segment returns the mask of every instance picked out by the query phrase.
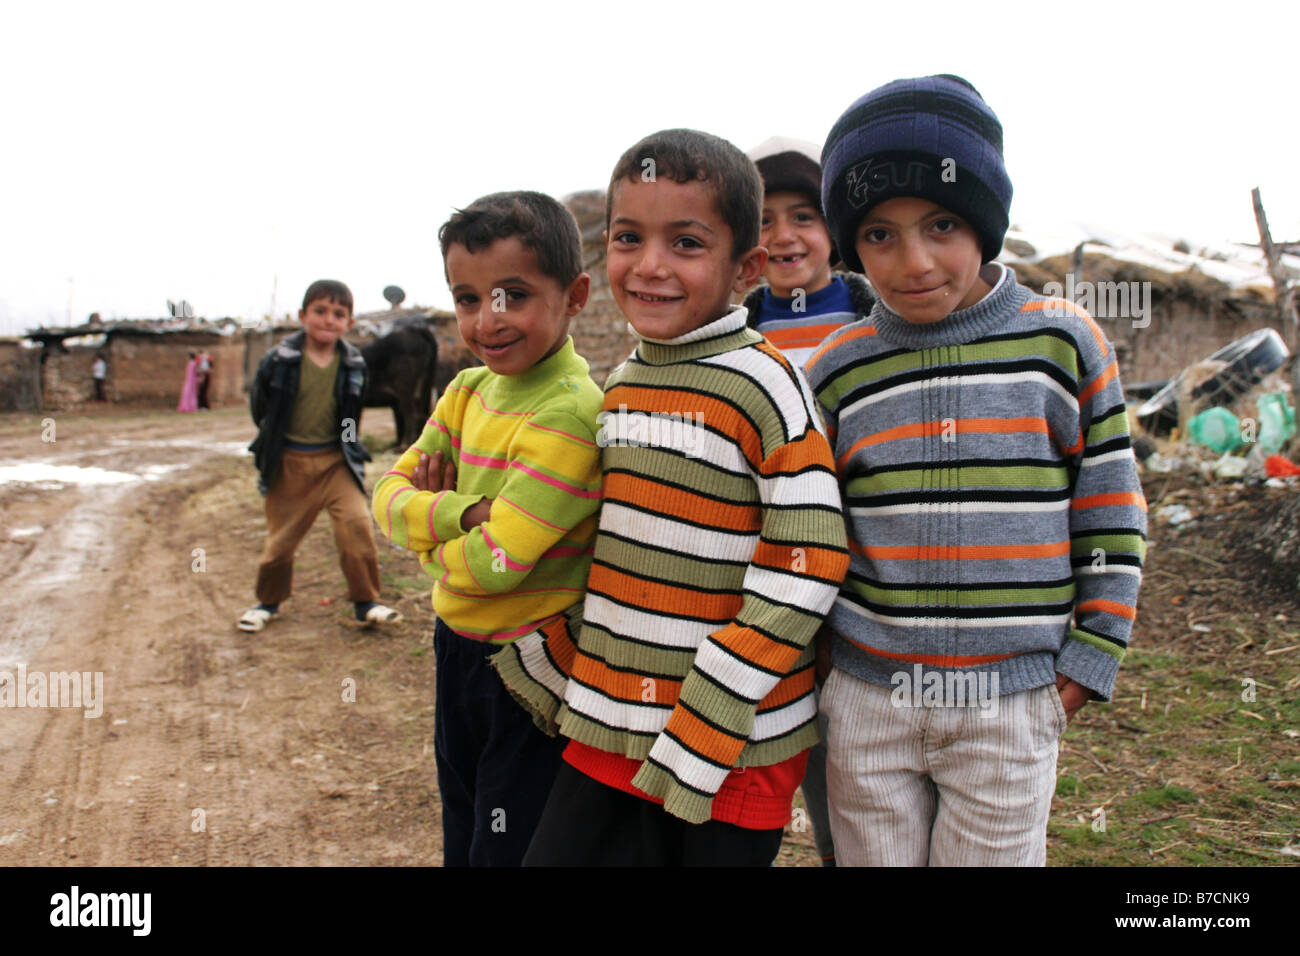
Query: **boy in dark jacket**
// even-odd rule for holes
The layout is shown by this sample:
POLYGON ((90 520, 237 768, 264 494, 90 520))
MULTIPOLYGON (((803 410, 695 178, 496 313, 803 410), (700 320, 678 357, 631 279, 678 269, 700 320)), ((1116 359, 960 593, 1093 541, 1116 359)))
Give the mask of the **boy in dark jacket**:
POLYGON ((250 447, 259 470, 259 489, 266 498, 268 534, 258 569, 256 592, 259 603, 242 615, 236 625, 245 632, 261 632, 291 591, 294 552, 322 508, 329 510, 340 560, 358 621, 368 625, 394 623, 402 618, 397 611, 376 603, 380 588, 376 549, 364 484, 364 462, 371 459, 358 437, 367 370, 360 351, 342 338, 353 324, 351 291, 341 282, 320 279, 308 288, 298 317, 304 328, 272 349, 261 360, 253 385, 249 406, 260 433, 250 447))

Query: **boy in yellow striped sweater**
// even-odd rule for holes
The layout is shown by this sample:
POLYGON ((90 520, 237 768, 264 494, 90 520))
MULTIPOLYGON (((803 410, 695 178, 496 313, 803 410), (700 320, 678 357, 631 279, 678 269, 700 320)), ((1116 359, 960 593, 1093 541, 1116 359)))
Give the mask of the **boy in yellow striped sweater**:
POLYGON ((435 750, 442 807, 445 865, 519 865, 559 765, 562 742, 543 733, 506 689, 489 659, 517 639, 541 649, 543 634, 566 628, 566 612, 577 613, 591 559, 601 482, 596 420, 603 398, 567 333, 570 321, 586 303, 591 278, 581 270, 580 235, 573 217, 558 202, 537 192, 511 192, 485 196, 452 216, 438 233, 460 333, 484 366, 464 370, 448 385, 422 435, 375 487, 372 509, 382 530, 395 544, 415 551, 434 584, 436 679, 435 750))

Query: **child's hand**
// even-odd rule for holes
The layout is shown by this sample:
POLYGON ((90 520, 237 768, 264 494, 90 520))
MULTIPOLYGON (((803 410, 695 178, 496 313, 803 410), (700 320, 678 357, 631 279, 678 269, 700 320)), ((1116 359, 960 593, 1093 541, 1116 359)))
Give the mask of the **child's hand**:
MULTIPOLYGON (((433 492, 456 491, 456 470, 452 461, 444 461, 442 451, 435 451, 432 456, 421 453, 412 478, 412 484, 417 490, 433 492)), ((477 526, 486 522, 489 518, 492 499, 486 498, 469 507, 461 516, 461 528, 467 532, 477 526)))
POLYGON ((1057 673, 1056 687, 1061 699, 1067 718, 1067 725, 1087 701, 1093 697, 1093 691, 1061 674, 1057 673))
POLYGON ((477 526, 486 522, 489 518, 492 499, 486 497, 463 512, 461 519, 461 528, 467 532, 477 526))
POLYGON ((814 637, 815 653, 815 681, 818 686, 822 685, 829 675, 832 668, 831 653, 831 641, 833 633, 827 625, 823 624, 814 637))
POLYGON ((456 490, 456 469, 451 461, 444 462, 442 452, 437 450, 432 457, 422 453, 415 469, 412 482, 416 490, 435 492, 456 490))

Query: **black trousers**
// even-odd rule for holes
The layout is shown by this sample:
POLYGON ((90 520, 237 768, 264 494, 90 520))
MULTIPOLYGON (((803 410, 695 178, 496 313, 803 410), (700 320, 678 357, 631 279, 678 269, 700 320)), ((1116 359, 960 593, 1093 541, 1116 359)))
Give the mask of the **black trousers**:
POLYGON ((532 843, 524 859, 524 866, 770 866, 779 850, 784 829, 752 830, 717 821, 693 825, 669 814, 660 805, 597 782, 566 763, 560 769, 532 843))
POLYGON ((441 799, 445 866, 518 867, 530 842, 561 761, 565 739, 548 737, 536 727, 528 713, 512 698, 488 660, 501 646, 482 643, 457 635, 438 620, 435 627, 435 753, 441 799))

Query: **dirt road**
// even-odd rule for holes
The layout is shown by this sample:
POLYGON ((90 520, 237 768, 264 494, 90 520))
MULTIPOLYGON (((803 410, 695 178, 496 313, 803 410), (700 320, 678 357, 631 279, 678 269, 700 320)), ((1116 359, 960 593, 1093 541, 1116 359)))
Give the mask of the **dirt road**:
MULTIPOLYGON (((432 752, 432 660, 424 651, 427 611, 413 584, 401 604, 413 622, 383 634, 362 631, 353 626, 324 517, 301 551, 294 599, 285 606, 284 618, 257 637, 238 633, 232 622, 251 597, 252 569, 263 529, 251 462, 236 454, 254 434, 245 411, 209 414, 54 419, 55 442, 43 441, 40 418, 9 419, 1 425, 6 467, 27 464, 27 474, 47 481, 0 484, 0 574, 0 670, 102 672, 102 716, 85 717, 86 707, 5 708, 0 717, 0 864, 395 864, 440 862, 438 814, 432 752)), ((415 578, 403 557, 384 548, 383 566, 415 578)))
MULTIPOLYGON (((0 707, 0 865, 440 864, 440 825, 433 753, 433 668, 428 588, 412 556, 380 545, 385 602, 398 606, 408 619, 393 631, 363 631, 353 624, 326 517, 322 516, 299 552, 294 597, 262 635, 244 635, 232 623, 252 598, 253 569, 265 528, 251 461, 240 452, 255 433, 243 408, 207 414, 142 413, 53 418, 53 434, 38 415, 0 418, 0 671, 36 673, 102 673, 101 715, 82 707, 0 707)), ((789 834, 780 863, 813 864, 809 833, 789 834)), ((387 416, 375 415, 364 426, 386 445, 392 434, 387 416)))

